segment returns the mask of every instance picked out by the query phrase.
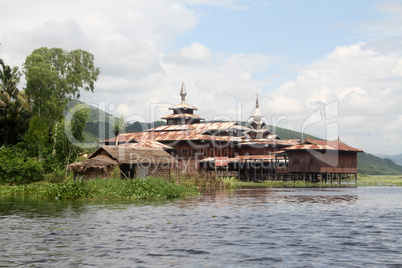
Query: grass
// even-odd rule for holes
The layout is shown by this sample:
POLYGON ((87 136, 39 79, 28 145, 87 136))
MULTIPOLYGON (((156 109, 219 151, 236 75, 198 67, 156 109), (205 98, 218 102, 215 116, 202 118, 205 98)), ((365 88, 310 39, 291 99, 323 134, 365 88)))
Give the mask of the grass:
POLYGON ((176 173, 171 173, 170 181, 174 182, 174 183, 179 185, 183 185, 187 187, 191 186, 195 186, 201 188, 228 188, 232 187, 234 182, 234 178, 218 178, 212 173, 205 173, 183 174, 178 172, 176 173))
MULTIPOLYGON (((336 181, 331 184, 327 183, 315 183, 299 181, 294 182, 290 181, 280 181, 282 180, 274 181, 269 181, 254 183, 256 182, 235 181, 234 184, 235 187, 259 187, 282 188, 314 188, 337 187, 355 187, 354 180, 352 179, 349 184, 345 184, 343 179, 343 183, 339 185, 336 181)), ((357 186, 402 186, 402 175, 366 175, 358 174, 357 186)))
POLYGON ((274 181, 254 182, 250 182, 238 181, 233 184, 237 187, 257 187, 278 188, 324 188, 345 187, 353 187, 356 185, 352 184, 345 184, 331 183, 333 184, 325 183, 315 183, 300 181, 285 181, 277 180, 279 181, 274 181))
POLYGON ((10 186, 4 185, 0 186, 0 194, 23 194, 31 196, 35 198, 64 200, 69 199, 77 200, 80 199, 131 199, 135 200, 148 199, 163 199, 200 194, 196 187, 192 186, 187 187, 182 185, 178 185, 172 182, 168 182, 162 179, 154 178, 127 180, 116 178, 109 179, 96 179, 84 181, 80 180, 58 183, 49 183, 43 182, 24 185, 10 186))
MULTIPOLYGON (((118 178, 96 179, 84 181, 80 180, 75 181, 71 180, 60 182, 55 182, 47 181, 15 186, 7 185, 0 185, 0 195, 20 194, 29 196, 40 199, 55 199, 60 200, 71 199, 75 200, 86 199, 122 199, 139 200, 148 199, 165 199, 200 194, 198 189, 207 187, 220 188, 253 187, 288 188, 313 188, 336 187, 354 187, 354 184, 341 184, 335 183, 331 184, 306 182, 300 181, 268 181, 256 183, 252 182, 239 181, 232 177, 216 179, 216 176, 190 175, 191 174, 184 175, 176 174, 172 177, 170 182, 162 179, 154 178, 138 179, 126 180, 118 178)), ((364 175, 358 174, 357 186, 402 186, 402 175, 364 175)))
POLYGON ((357 185, 360 186, 402 186, 402 175, 363 175, 359 174, 358 177, 357 185))

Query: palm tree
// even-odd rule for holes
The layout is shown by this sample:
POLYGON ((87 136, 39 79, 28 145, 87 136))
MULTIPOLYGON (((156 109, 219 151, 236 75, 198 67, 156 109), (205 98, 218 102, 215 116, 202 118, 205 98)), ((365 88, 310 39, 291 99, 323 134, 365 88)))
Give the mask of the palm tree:
POLYGON ((18 116, 20 116, 23 110, 30 111, 32 110, 32 108, 30 100, 26 93, 23 91, 18 90, 17 85, 20 80, 21 74, 18 69, 18 67, 11 68, 10 66, 4 64, 4 61, 0 58, 0 121, 4 128, 3 135, 4 133, 4 138, 3 142, 6 147, 8 144, 8 137, 9 127, 12 122, 15 121, 18 116))

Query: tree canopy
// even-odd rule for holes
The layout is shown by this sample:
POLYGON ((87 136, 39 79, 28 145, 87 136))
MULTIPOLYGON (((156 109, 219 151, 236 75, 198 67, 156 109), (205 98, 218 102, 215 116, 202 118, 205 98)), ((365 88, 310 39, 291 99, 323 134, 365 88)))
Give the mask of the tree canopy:
POLYGON ((20 91, 17 87, 18 82, 20 81, 21 73, 18 69, 18 67, 11 67, 5 64, 0 58, 0 128, 2 135, 0 139, 0 145, 3 144, 6 146, 11 142, 12 143, 16 141, 16 139, 20 138, 25 130, 27 124, 26 120, 31 110, 31 102, 26 92, 20 91))
POLYGON ((26 88, 26 92, 32 99, 34 103, 33 112, 39 116, 44 117, 50 122, 60 120, 67 100, 70 98, 80 98, 80 90, 90 91, 94 92, 94 84, 98 77, 100 69, 94 65, 94 57, 91 53, 81 50, 66 51, 60 48, 47 48, 43 47, 33 51, 31 55, 27 57, 24 66, 24 72, 27 81, 26 88))

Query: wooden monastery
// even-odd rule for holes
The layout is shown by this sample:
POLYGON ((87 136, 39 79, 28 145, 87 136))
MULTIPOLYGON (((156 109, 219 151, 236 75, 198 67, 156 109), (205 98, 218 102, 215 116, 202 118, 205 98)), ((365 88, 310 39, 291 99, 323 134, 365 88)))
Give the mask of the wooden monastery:
POLYGON ((334 141, 313 140, 309 139, 304 141, 296 140, 284 140, 267 129, 259 108, 258 95, 256 101, 254 114, 250 115, 251 121, 247 126, 242 126, 237 122, 205 122, 205 118, 194 114, 197 108, 186 103, 187 93, 183 82, 180 93, 181 102, 169 108, 173 113, 161 118, 166 120, 166 125, 150 129, 143 132, 123 133, 117 137, 102 141, 101 146, 115 145, 117 141, 121 149, 127 146, 136 146, 163 149, 178 161, 171 167, 185 173, 208 172, 214 172, 223 176, 235 176, 242 180, 290 179, 292 180, 301 179, 314 181, 332 179, 357 174, 357 153, 362 151, 351 147, 338 140, 334 141))

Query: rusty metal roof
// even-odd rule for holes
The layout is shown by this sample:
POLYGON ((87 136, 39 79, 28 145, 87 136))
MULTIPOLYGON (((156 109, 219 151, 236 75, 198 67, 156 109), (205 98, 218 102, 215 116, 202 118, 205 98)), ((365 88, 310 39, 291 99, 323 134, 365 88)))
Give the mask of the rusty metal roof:
POLYGON ((295 145, 301 142, 300 139, 289 139, 285 140, 282 140, 282 143, 290 146, 293 145, 295 145))
POLYGON ((184 109, 198 110, 199 109, 195 107, 184 102, 182 102, 178 104, 168 108, 169 110, 184 109))
POLYGON ((220 130, 247 130, 248 128, 241 126, 236 122, 213 122, 211 123, 200 123, 192 124, 174 125, 170 125, 160 126, 152 129, 146 130, 146 132, 165 131, 191 130, 207 131, 220 130))
MULTIPOLYGON (((241 142, 241 137, 225 136, 216 136, 200 134, 200 131, 158 131, 156 132, 144 132, 124 133, 119 135, 119 143, 127 143, 132 141, 143 140, 148 140, 161 142, 162 141, 168 141, 191 140, 210 140, 235 142, 241 142)), ((102 141, 102 143, 116 143, 116 137, 113 138, 102 141)))
POLYGON ((267 129, 253 129, 247 128, 247 132, 262 133, 272 133, 267 129))
POLYGON ((190 118, 205 119, 205 118, 194 114, 180 113, 178 114, 173 114, 162 117, 161 119, 165 119, 180 118, 190 118))
POLYGON ((131 140, 130 143, 128 143, 120 144, 120 146, 134 147, 143 148, 161 148, 167 150, 172 149, 174 148, 169 146, 154 140, 147 139, 143 139, 141 140, 131 140))
POLYGON ((196 128, 192 126, 194 125, 187 124, 183 124, 181 125, 167 125, 161 126, 154 128, 146 130, 145 131, 145 132, 149 132, 166 131, 183 131, 192 130, 196 128))
MULTIPOLYGON (((218 135, 219 132, 223 131, 248 129, 248 128, 241 126, 236 122, 215 122, 211 123, 201 123, 185 125, 169 125, 157 127, 144 132, 124 133, 119 135, 119 144, 130 143, 143 143, 135 146, 143 147, 172 149, 171 147, 163 143, 175 141, 187 141, 191 140, 228 142, 237 143, 244 146, 263 145, 270 145, 274 144, 278 146, 288 146, 297 144, 300 140, 280 140, 278 136, 273 134, 269 135, 265 138, 253 139, 249 139, 243 136, 229 135, 218 135), (168 146, 166 148, 162 146, 168 146)), ((116 142, 116 138, 112 138, 101 142, 104 143, 110 143, 114 144, 116 142)))
MULTIPOLYGON (((278 159, 284 159, 281 157, 276 157, 275 155, 271 155, 267 154, 268 155, 242 155, 234 157, 230 157, 228 158, 228 162, 236 162, 255 161, 264 161, 264 162, 273 160, 278 159)), ((209 157, 207 158, 205 158, 198 161, 200 162, 215 162, 215 158, 213 157, 209 157)))
POLYGON ((307 140, 299 144, 284 148, 285 151, 298 150, 323 150, 342 151, 362 152, 362 150, 351 147, 342 142, 338 140, 333 141, 319 140, 307 140))
MULTIPOLYGON (((265 138, 253 139, 248 139, 243 136, 240 137, 235 135, 211 135, 214 131, 210 130, 220 130, 241 129, 245 127, 240 126, 235 122, 224 122, 220 123, 203 123, 188 125, 176 125, 162 126, 143 132, 125 133, 119 134, 119 143, 141 142, 145 144, 152 143, 148 146, 162 147, 160 144, 151 144, 156 142, 177 141, 183 140, 184 141, 193 140, 231 142, 240 143, 240 145, 250 146, 255 145, 266 145, 273 144, 286 146, 295 144, 297 140, 280 140, 277 135, 270 135, 265 138)), ((101 142, 104 143, 115 143, 117 138, 112 138, 101 142)))

